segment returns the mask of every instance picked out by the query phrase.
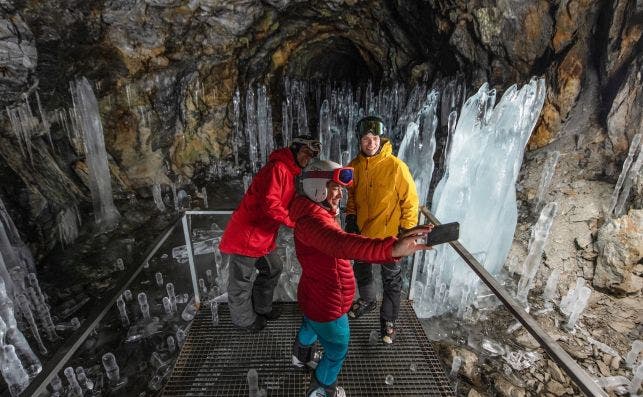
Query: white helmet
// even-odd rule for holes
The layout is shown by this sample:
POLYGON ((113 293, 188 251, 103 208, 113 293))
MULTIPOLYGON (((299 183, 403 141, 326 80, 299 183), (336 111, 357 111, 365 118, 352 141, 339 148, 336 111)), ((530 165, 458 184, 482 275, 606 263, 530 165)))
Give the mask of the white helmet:
POLYGON ((339 164, 328 160, 316 160, 307 166, 302 173, 302 188, 305 195, 315 202, 319 203, 325 201, 328 195, 327 183, 331 181, 335 182, 342 186, 349 186, 353 180, 353 168, 349 167, 343 167, 339 164))

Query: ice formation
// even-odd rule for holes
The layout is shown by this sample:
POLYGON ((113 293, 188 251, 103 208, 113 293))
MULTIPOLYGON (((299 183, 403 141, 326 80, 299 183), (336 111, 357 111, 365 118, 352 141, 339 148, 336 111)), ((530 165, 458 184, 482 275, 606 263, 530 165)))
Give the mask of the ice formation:
MULTIPOLYGON (((506 91, 496 106, 494 91, 485 84, 464 104, 455 129, 448 139, 445 173, 434 191, 432 211, 441 222, 460 222, 460 241, 469 251, 474 253, 483 266, 492 274, 497 274, 503 265, 510 248, 517 220, 515 184, 523 157, 524 149, 540 113, 545 97, 545 84, 543 79, 534 79, 520 89, 514 85, 506 91)), ((419 317, 429 317, 467 306, 475 298, 478 279, 454 251, 446 244, 434 248, 417 275, 414 306, 419 317)))
POLYGON ((538 220, 532 231, 528 247, 528 254, 523 264, 522 275, 518 284, 516 298, 525 305, 527 305, 527 297, 530 290, 533 286, 534 279, 540 267, 545 244, 552 224, 557 211, 557 203, 551 202, 544 207, 541 212, 538 220))
POLYGON ((637 133, 633 138, 631 142, 627 157, 624 163, 611 198, 610 206, 606 214, 618 217, 624 214, 625 209, 625 205, 630 193, 631 188, 639 174, 643 161, 643 143, 641 137, 641 133, 637 133))
POLYGON ((90 188, 92 195, 95 221, 99 231, 107 231, 112 229, 117 225, 120 215, 113 202, 111 179, 108 164, 108 159, 104 141, 102 126, 97 99, 89 82, 86 78, 81 78, 72 85, 71 92, 78 124, 82 133, 83 140, 89 176, 90 188))
POLYGON ((554 174, 556 166, 560 156, 560 152, 556 151, 552 151, 547 158, 544 164, 538 189, 536 207, 537 211, 540 211, 546 193, 548 189, 554 174))

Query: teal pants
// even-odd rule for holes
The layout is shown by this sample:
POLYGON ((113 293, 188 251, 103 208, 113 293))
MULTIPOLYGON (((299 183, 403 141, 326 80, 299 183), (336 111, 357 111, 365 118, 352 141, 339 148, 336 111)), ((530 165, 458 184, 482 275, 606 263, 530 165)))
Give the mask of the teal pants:
POLYGON ((328 387, 336 383, 337 378, 347 354, 350 336, 350 332, 348 316, 345 314, 335 320, 328 322, 317 322, 310 320, 305 315, 297 337, 302 346, 312 346, 318 339, 324 350, 324 354, 315 371, 315 375, 319 383, 324 387, 328 387))

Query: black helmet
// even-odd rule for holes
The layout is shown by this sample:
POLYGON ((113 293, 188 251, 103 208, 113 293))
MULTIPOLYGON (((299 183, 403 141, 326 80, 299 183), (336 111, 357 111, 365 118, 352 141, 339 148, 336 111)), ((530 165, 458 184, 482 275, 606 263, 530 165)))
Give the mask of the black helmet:
POLYGON ((383 121, 380 117, 374 116, 369 116, 361 119, 357 124, 355 130, 358 139, 361 139, 365 135, 369 133, 379 136, 383 136, 386 134, 386 130, 383 121))
POLYGON ((296 155, 303 146, 307 146, 313 152, 315 157, 320 154, 321 148, 321 143, 310 135, 301 135, 293 138, 291 142, 290 147, 294 154, 296 155))

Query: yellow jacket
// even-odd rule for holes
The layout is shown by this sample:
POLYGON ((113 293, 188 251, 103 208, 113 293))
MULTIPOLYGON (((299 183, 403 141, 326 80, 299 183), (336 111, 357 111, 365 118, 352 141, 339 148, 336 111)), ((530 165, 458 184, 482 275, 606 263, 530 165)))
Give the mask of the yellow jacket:
POLYGON ((383 238, 397 235, 400 227, 407 229, 416 226, 418 217, 418 196, 413 178, 406 164, 392 154, 392 146, 387 139, 382 139, 382 147, 379 153, 371 157, 366 157, 361 153, 347 165, 354 168, 354 182, 348 189, 347 214, 356 214, 358 227, 362 235, 373 238, 383 238))

